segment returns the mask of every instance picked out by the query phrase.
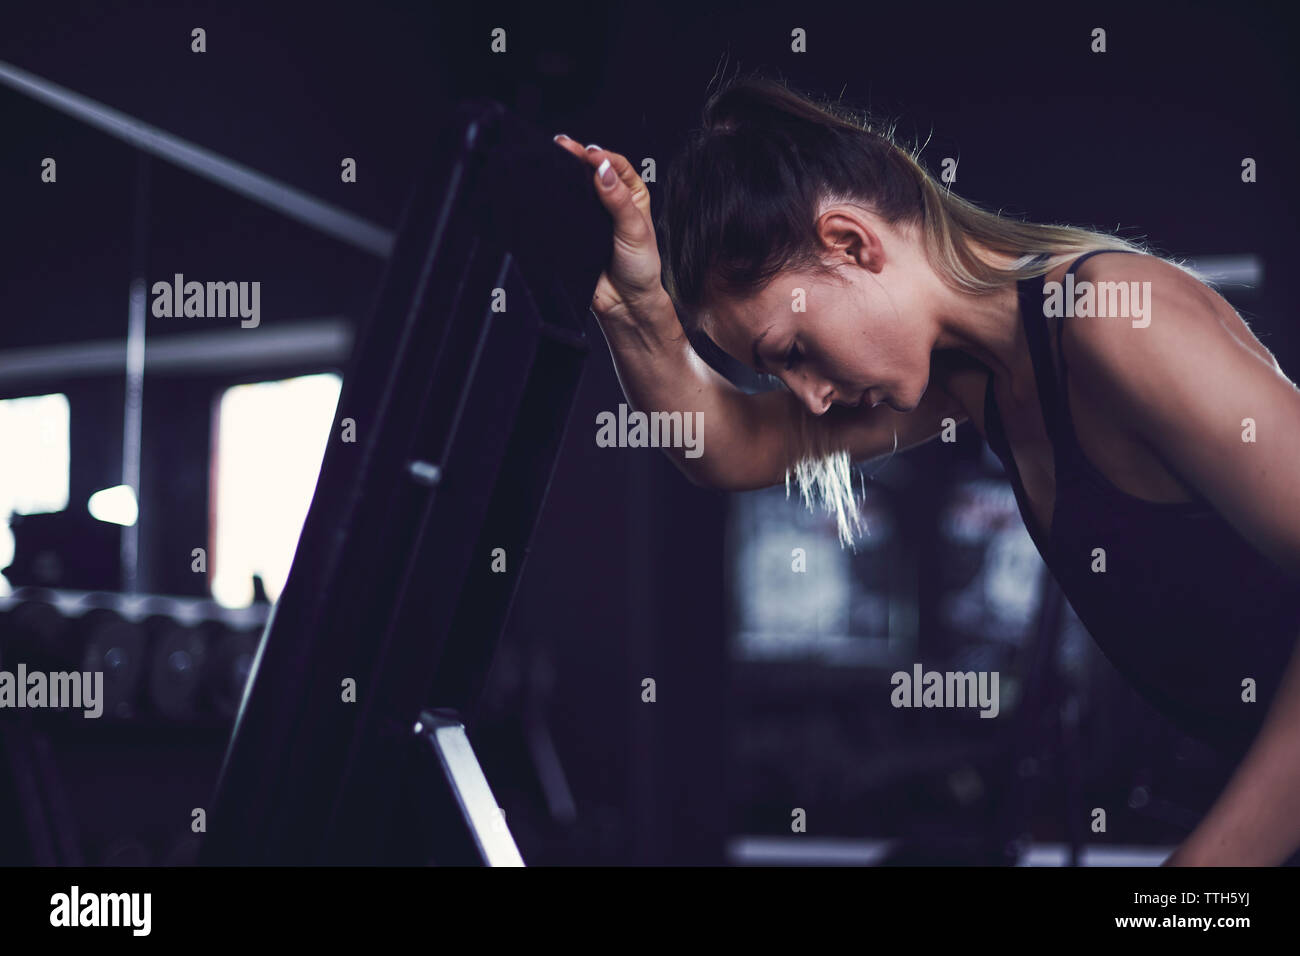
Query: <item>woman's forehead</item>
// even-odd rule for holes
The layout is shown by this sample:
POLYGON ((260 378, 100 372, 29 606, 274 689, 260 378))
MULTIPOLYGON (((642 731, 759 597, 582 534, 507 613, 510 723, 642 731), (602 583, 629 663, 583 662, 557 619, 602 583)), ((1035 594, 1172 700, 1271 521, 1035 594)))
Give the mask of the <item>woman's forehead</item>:
POLYGON ((774 316, 762 314, 755 306, 742 306, 732 303, 728 307, 712 310, 708 314, 708 322, 701 314, 699 329, 714 343, 733 358, 750 367, 754 362, 755 343, 759 338, 774 339, 782 337, 787 334, 784 326, 780 320, 781 310, 774 316))
POLYGON ((719 296, 711 300, 698 311, 697 316, 701 329, 733 328, 738 329, 749 329, 761 322, 767 326, 784 311, 774 307, 769 288, 762 293, 742 299, 734 296, 719 296))

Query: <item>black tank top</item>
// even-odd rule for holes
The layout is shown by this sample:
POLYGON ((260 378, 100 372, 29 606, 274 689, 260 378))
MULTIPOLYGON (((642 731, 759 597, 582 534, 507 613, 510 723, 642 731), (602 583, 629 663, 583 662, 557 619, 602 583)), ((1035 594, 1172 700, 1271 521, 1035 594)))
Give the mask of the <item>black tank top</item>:
MULTIPOLYGON (((1055 458, 1056 494, 1050 532, 1045 536, 1037 526, 998 412, 990 374, 985 397, 986 436, 991 449, 1003 463, 1034 544, 1074 610, 1105 655, 1146 700, 1182 730, 1235 759, 1243 755, 1264 720, 1300 631, 1300 583, 1269 561, 1201 496, 1187 502, 1161 503, 1140 499, 1118 489, 1089 462, 1076 439, 1065 386, 1067 370, 1061 354, 1059 386, 1043 309, 1045 275, 1018 282, 1020 306, 1043 416, 1055 458), (1242 681, 1254 678, 1258 700, 1244 703, 1242 681), (1093 572, 1095 547, 1105 549, 1105 572, 1093 572)), ((1068 271, 1073 272, 1081 262, 1104 249, 1076 258, 1068 271)), ((1058 354, 1062 319, 1057 317, 1058 354)))

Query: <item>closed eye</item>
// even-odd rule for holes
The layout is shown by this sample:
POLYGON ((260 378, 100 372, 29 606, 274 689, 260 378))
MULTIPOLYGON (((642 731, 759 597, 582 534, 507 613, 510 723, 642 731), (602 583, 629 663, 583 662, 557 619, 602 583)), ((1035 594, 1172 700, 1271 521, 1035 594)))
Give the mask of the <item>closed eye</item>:
POLYGON ((797 346, 792 346, 785 356, 785 366, 786 370, 791 370, 794 366, 800 357, 800 353, 797 346))

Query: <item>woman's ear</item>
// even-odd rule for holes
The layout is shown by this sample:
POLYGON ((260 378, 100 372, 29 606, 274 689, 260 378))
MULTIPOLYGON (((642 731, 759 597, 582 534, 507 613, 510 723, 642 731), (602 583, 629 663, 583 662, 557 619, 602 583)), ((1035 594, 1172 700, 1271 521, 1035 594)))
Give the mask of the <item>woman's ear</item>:
POLYGON ((852 206, 836 205, 825 210, 819 218, 815 228, 823 246, 831 256, 832 264, 843 264, 850 261, 877 274, 884 266, 885 254, 878 226, 862 211, 852 206))

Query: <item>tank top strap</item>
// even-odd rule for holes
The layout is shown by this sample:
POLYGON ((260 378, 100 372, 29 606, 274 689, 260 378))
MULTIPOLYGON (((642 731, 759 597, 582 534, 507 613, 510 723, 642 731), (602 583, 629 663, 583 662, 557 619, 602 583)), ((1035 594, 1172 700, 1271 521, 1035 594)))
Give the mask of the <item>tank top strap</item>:
MULTIPOLYGON (((1057 366, 1059 367, 1058 422, 1063 445, 1067 443, 1070 449, 1077 448, 1077 440, 1068 397, 1068 369, 1062 345, 1062 338, 1064 315, 1057 314, 1056 320, 1057 366)), ((1096 255, 1112 252, 1128 254, 1139 254, 1134 250, 1110 249, 1101 249, 1088 252, 1074 259, 1067 270, 1065 275, 1074 275, 1079 266, 1088 259, 1096 255)))
MULTIPOLYGON (((1044 423, 1053 450, 1058 475, 1062 470, 1062 452, 1064 445, 1061 433, 1060 396, 1043 306, 1044 275, 1018 282, 1019 308, 1035 378, 1035 384, 1044 423)), ((1048 258, 1047 254, 1041 254, 1032 261, 1036 263, 1048 258)))

